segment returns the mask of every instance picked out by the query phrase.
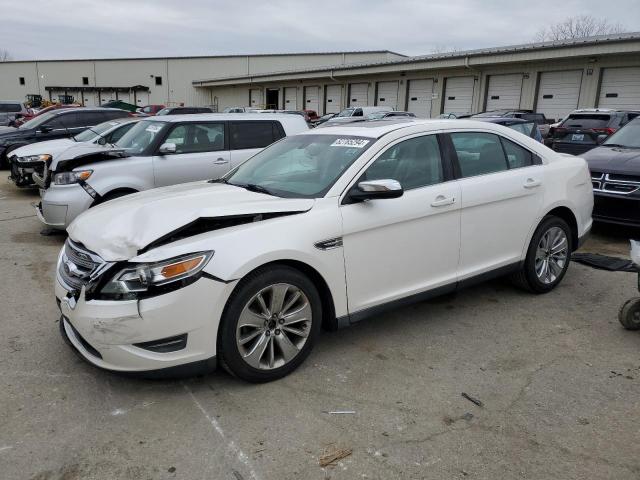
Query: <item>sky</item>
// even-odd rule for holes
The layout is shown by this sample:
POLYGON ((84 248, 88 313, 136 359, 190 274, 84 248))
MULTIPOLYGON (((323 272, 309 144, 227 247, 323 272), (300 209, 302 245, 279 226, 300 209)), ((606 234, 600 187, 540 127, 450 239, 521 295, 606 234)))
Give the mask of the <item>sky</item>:
POLYGON ((640 31, 640 0, 634 0, 533 0, 319 0, 129 0, 0 0, 0 50, 7 50, 13 59, 53 59, 282 53, 360 50, 389 50, 408 55, 421 55, 447 49, 463 50, 531 42, 539 29, 576 14, 587 14, 623 25, 627 31, 640 31))

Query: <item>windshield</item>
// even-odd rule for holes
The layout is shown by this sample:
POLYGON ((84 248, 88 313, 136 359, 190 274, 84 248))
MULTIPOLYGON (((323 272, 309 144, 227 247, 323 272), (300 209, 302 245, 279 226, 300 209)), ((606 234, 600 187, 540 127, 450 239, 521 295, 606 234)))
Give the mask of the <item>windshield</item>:
POLYGON ((324 196, 335 182, 354 161, 376 141, 372 138, 341 135, 298 135, 283 139, 257 154, 229 174, 225 179, 226 183, 242 186, 252 185, 260 187, 278 196, 296 198, 319 198, 324 196))
POLYGON ((0 103, 0 113, 10 113, 19 112, 23 109, 21 104, 12 104, 6 103, 4 104, 0 103))
POLYGON ((134 155, 142 153, 154 140, 157 136, 164 128, 167 123, 145 120, 147 121, 141 121, 135 125, 114 144, 118 147, 126 149, 129 154, 134 155))
POLYGON ((614 145, 632 148, 640 148, 640 121, 635 120, 616 132, 608 138, 606 140, 603 145, 607 146, 608 145, 612 146, 614 145))
POLYGON ((74 140, 78 142, 88 142, 94 140, 98 136, 103 136, 107 132, 118 125, 119 125, 119 122, 108 121, 90 128, 75 136, 74 135, 74 140))
POLYGON ((339 117, 347 117, 352 116, 353 112, 354 112, 355 108, 348 108, 343 110, 335 116, 339 117))
POLYGON ((51 111, 46 113, 39 115, 26 122, 19 127, 21 129, 30 129, 39 127, 41 125, 45 124, 50 121, 56 116, 57 112, 51 111))

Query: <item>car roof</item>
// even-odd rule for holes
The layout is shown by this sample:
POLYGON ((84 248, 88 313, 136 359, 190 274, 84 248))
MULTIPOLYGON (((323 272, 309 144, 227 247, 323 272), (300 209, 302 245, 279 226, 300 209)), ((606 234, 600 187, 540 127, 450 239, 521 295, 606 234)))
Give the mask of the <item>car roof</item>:
POLYGON ((507 117, 474 117, 473 120, 478 121, 501 124, 502 123, 508 123, 512 125, 522 123, 532 123, 534 120, 529 120, 517 118, 507 117))
POLYGON ((0 104, 16 104, 14 103, 22 104, 23 102, 19 100, 0 100, 0 104))
POLYGON ((147 121, 171 123, 178 122, 198 121, 233 120, 272 120, 295 121, 302 116, 294 115, 286 113, 202 113, 198 114, 172 115, 150 117, 142 118, 147 121))
POLYGON ((379 138, 391 132, 421 125, 425 127, 424 132, 436 131, 446 129, 474 129, 497 130, 504 127, 495 127, 492 122, 483 122, 475 120, 423 119, 400 117, 392 119, 368 121, 340 124, 314 129, 300 133, 303 135, 311 135, 315 134, 359 136, 373 138, 379 138))
POLYGON ((126 111, 118 108, 98 107, 76 107, 72 108, 60 108, 50 111, 56 115, 62 115, 70 113, 76 113, 80 111, 101 112, 107 111, 111 111, 128 113, 130 113, 126 111))

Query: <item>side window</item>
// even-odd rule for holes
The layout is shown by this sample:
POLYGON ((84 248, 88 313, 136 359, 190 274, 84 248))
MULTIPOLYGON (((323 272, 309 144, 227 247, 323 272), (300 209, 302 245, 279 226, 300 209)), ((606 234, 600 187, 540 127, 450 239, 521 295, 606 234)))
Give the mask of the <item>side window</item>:
POLYGON ((533 154, 528 150, 504 138, 500 138, 505 151, 507 158, 508 165, 510 169, 529 166, 533 164, 533 154))
POLYGON ((358 109, 355 109, 352 115, 353 116, 363 116, 363 110, 360 108, 356 108, 358 109))
POLYGON ((183 150, 187 141, 188 130, 187 125, 178 125, 172 129, 164 141, 164 143, 172 143, 176 145, 176 153, 184 153, 183 150))
POLYGON ((56 116, 45 122, 45 125, 53 129, 62 129, 67 128, 67 126, 62 120, 63 116, 56 116))
POLYGON ((274 140, 272 122, 266 121, 258 121, 254 122, 230 122, 230 128, 231 144, 230 146, 231 150, 241 149, 262 148, 271 144, 274 140))
POLYGON ((191 124, 193 138, 189 144, 185 149, 186 152, 200 152, 219 151, 224 149, 224 123, 206 123, 202 124, 191 124))
POLYGON ((510 128, 521 133, 525 134, 525 135, 530 137, 533 131, 535 124, 532 122, 529 122, 525 123, 519 123, 507 126, 510 128))
POLYGON ((78 112, 69 113, 65 115, 57 116, 67 128, 74 128, 83 127, 91 124, 86 123, 87 119, 85 115, 81 114, 78 112))
POLYGON ((443 181, 443 172, 440 151, 436 135, 428 135, 407 140, 390 147, 369 167, 359 181, 371 180, 392 179, 399 181, 404 190, 408 190, 439 183, 443 181))
POLYGON ((127 124, 126 124, 118 128, 114 131, 107 137, 107 141, 110 143, 115 143, 120 140, 124 134, 130 130, 135 124, 136 123, 132 122, 127 124))
POLYGON ((508 168, 503 149, 498 136, 493 134, 477 132, 462 132, 450 134, 457 156, 462 176, 469 177, 507 170, 508 168))

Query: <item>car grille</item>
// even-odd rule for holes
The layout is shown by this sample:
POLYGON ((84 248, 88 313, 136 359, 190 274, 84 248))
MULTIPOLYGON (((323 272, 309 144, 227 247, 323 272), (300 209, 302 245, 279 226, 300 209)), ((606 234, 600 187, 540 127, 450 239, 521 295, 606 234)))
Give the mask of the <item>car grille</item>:
POLYGON ((593 190, 597 192, 602 192, 626 195, 634 193, 640 189, 640 177, 631 175, 613 174, 591 171, 593 190))
POLYGON ((97 277, 109 264, 103 260, 97 255, 81 247, 74 242, 68 239, 59 260, 58 271, 59 278, 65 287, 74 292, 78 292, 93 279, 97 277))

